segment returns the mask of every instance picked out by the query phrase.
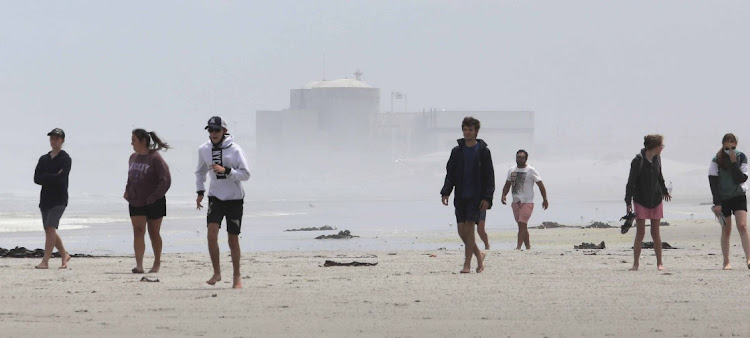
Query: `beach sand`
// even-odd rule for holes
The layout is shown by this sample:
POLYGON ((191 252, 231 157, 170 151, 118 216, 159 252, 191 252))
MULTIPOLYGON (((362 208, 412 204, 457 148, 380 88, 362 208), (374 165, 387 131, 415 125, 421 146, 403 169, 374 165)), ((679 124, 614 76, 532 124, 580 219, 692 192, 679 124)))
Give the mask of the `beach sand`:
MULTIPOLYGON (((229 337, 248 336, 454 336, 519 337, 637 336, 674 337, 750 336, 750 302, 748 288, 750 277, 735 229, 732 240, 732 271, 722 271, 718 224, 706 221, 682 221, 662 228, 662 239, 680 249, 663 251, 666 271, 657 272, 653 250, 643 250, 640 271, 631 273, 633 228, 627 235, 619 235, 619 229, 531 229, 532 251, 514 251, 515 231, 490 232, 493 250, 489 250, 484 273, 459 274, 464 250, 438 250, 446 243, 459 242, 458 236, 447 232, 444 239, 433 239, 435 250, 414 251, 246 252, 242 260, 243 290, 232 290, 229 252, 222 252, 223 280, 214 287, 204 284, 211 275, 208 253, 166 254, 158 274, 138 275, 129 272, 135 261, 130 257, 74 258, 68 270, 34 270, 39 259, 0 259, 0 331, 3 336, 208 336, 229 337), (345 267, 323 267, 324 260, 378 262, 377 266, 345 267), (606 242, 606 250, 574 250, 572 245, 584 242, 606 242), (158 283, 139 282, 143 276, 160 279, 158 283)), ((60 266, 56 258, 50 267, 60 266)), ((149 266, 148 248, 145 266, 149 266)))

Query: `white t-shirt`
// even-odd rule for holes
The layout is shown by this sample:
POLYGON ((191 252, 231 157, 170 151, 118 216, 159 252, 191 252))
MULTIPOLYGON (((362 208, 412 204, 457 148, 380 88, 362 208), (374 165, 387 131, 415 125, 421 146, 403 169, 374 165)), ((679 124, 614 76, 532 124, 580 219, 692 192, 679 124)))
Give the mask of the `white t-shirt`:
POLYGON ((516 166, 511 167, 508 172, 507 181, 511 182, 511 190, 513 202, 528 203, 533 203, 534 197, 534 183, 541 181, 542 179, 538 172, 531 166, 528 165, 524 168, 519 168, 516 166))

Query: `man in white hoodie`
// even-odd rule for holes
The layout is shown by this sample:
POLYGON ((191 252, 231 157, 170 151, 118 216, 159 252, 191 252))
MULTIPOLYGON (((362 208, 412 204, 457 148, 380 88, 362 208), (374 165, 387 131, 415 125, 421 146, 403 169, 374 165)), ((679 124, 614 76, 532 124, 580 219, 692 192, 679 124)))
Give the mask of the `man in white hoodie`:
POLYGON ((241 252, 239 242, 239 237, 243 212, 244 191, 241 182, 249 179, 250 175, 246 158, 244 152, 238 145, 233 143, 233 137, 228 133, 226 121, 220 117, 215 116, 210 118, 205 128, 209 133, 210 140, 199 147, 198 156, 198 165, 196 171, 197 209, 201 209, 205 191, 206 174, 209 173, 211 180, 208 192, 209 202, 207 216, 208 238, 208 247, 214 271, 213 275, 207 282, 210 286, 221 280, 220 259, 220 252, 218 242, 218 235, 222 220, 226 217, 228 237, 228 243, 230 248, 233 267, 233 288, 241 288, 240 261, 241 252))

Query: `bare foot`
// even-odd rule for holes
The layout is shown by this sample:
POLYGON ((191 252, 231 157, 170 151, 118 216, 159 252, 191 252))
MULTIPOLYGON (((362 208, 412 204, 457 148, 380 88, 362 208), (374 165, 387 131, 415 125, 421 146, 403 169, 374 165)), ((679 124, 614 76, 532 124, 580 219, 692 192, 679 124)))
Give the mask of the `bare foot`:
POLYGON ((490 250, 490 246, 488 245, 486 245, 485 248, 485 250, 489 251, 490 250))
POLYGON ((160 266, 159 264, 154 264, 150 270, 149 269, 149 273, 157 273, 159 272, 160 266))
POLYGON ((663 265, 658 265, 657 267, 658 271, 662 271, 665 270, 665 269, 663 265))
POLYGON ((460 272, 460 273, 465 274, 467 274, 471 272, 470 266, 468 267, 464 267, 460 272))
POLYGON ((233 276, 233 284, 232 288, 237 289, 241 289, 242 287, 242 285, 241 276, 233 276))
POLYGON ((478 262, 478 266, 476 270, 477 273, 481 273, 484 269, 484 265, 483 265, 486 255, 486 253, 481 253, 481 258, 478 262))
POLYGON ((639 267, 640 266, 633 266, 633 267, 628 270, 630 271, 637 271, 639 267))
POLYGON ((732 270, 732 268, 730 264, 730 262, 729 264, 728 262, 724 264, 723 269, 724 270, 732 270))
POLYGON ((60 265, 59 269, 67 269, 67 264, 71 259, 73 257, 66 253, 65 257, 62 262, 61 267, 60 265))
POLYGON ((48 269, 48 263, 43 263, 45 262, 41 263, 35 266, 35 269, 48 269))
POLYGON ((215 282, 221 281, 221 277, 220 274, 214 274, 211 279, 209 279, 206 283, 210 285, 214 285, 217 283, 215 282))
POLYGON ((131 268, 131 272, 137 274, 143 274, 144 272, 143 268, 140 268, 136 267, 132 269, 131 268))

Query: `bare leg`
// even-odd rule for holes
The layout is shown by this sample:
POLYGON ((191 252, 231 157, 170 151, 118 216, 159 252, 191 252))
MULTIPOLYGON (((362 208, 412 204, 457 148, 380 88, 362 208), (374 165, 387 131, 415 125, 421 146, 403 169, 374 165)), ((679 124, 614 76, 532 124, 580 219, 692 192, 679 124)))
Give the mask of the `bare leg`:
POLYGON ((220 259, 220 252, 218 242, 218 235, 220 227, 220 224, 216 223, 208 223, 208 232, 207 236, 208 244, 208 248, 214 272, 212 277, 207 281, 207 284, 212 285, 221 280, 220 259))
POLYGON ((131 222, 133 227, 134 237, 134 250, 136 262, 136 267, 132 269, 133 273, 144 273, 143 264, 143 259, 145 251, 145 243, 146 221, 146 216, 131 216, 131 222))
POLYGON ((473 224, 470 222, 460 222, 457 227, 459 234, 464 244, 465 250, 465 255, 464 268, 459 272, 464 273, 469 273, 471 270, 471 263, 473 252, 473 248, 470 244, 468 237, 468 233, 467 229, 470 229, 472 232, 472 239, 473 237, 473 224))
POLYGON ((525 234, 524 238, 524 242, 526 249, 526 250, 530 250, 530 237, 528 229, 527 223, 523 223, 524 232, 525 234))
POLYGON ((657 262, 657 269, 661 271, 665 269, 664 268, 662 258, 662 242, 660 236, 660 219, 651 219, 651 228, 650 230, 654 246, 657 262))
POLYGON ((639 260, 642 248, 642 244, 645 233, 645 219, 636 219, 637 229, 633 247, 634 251, 634 260, 633 265, 630 271, 637 271, 639 267, 639 260))
MULTIPOLYGON (((45 233, 45 250, 44 255, 40 264, 36 265, 35 268, 40 269, 48 269, 49 261, 51 257, 53 250, 57 241, 57 235, 55 227, 44 227, 45 233)), ((66 257, 62 253, 61 251, 61 257, 66 257)))
POLYGON ((740 235, 741 239, 742 246, 746 257, 746 265, 750 270, 750 239, 748 238, 747 221, 747 212, 745 211, 739 210, 735 212, 735 218, 737 225, 736 225, 740 235))
POLYGON ((239 235, 229 234, 228 237, 228 242, 230 249, 233 268, 233 288, 237 289, 242 287, 241 275, 240 270, 240 265, 241 253, 239 241, 239 235))
POLYGON ((485 222, 484 220, 480 220, 477 227, 477 231, 479 235, 485 246, 485 250, 489 250, 490 248, 488 237, 488 236, 485 229, 485 222))
POLYGON ((517 223, 518 228, 517 239, 517 245, 516 250, 521 250, 523 244, 525 240, 524 225, 524 223, 518 222, 517 223))
POLYGON ((150 268, 149 273, 155 273, 159 272, 160 266, 160 261, 162 250, 162 239, 160 235, 160 228, 162 223, 163 218, 147 220, 148 231, 151 242, 154 255, 154 262, 151 269, 150 268))
POLYGON ((62 262, 60 267, 58 268, 61 269, 67 269, 67 264, 71 259, 72 258, 67 252, 63 245, 62 240, 57 232, 55 232, 56 241, 55 242, 55 246, 60 254, 62 262))
POLYGON ((723 270, 731 270, 732 268, 730 264, 729 257, 729 245, 731 234, 732 226, 731 216, 725 218, 725 226, 722 227, 721 244, 722 251, 723 257, 723 270))

